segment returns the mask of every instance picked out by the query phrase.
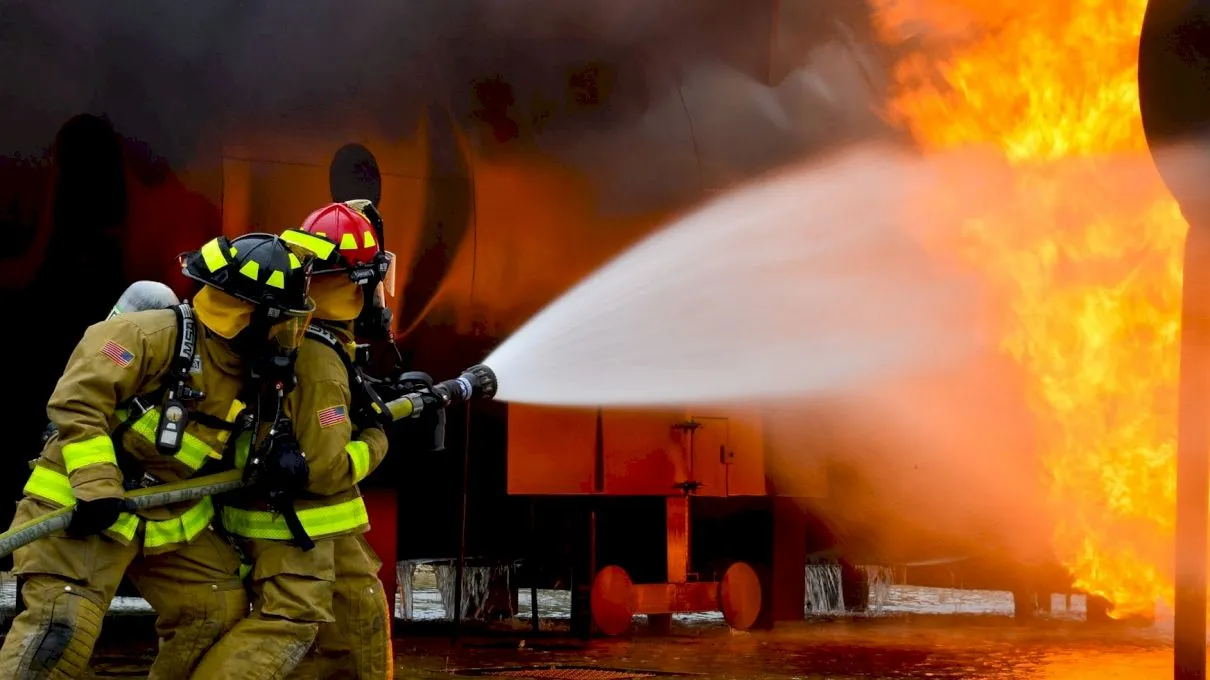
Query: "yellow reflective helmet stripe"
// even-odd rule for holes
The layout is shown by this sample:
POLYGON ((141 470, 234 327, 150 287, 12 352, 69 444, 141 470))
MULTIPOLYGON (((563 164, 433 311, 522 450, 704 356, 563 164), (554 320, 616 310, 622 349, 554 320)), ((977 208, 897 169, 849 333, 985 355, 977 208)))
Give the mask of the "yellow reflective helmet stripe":
POLYGON ((62 445, 61 452, 68 474, 74 471, 92 464, 105 463, 117 465, 116 457, 113 443, 108 434, 96 436, 80 442, 75 442, 62 445))
POLYGON ((301 262, 297 256, 292 252, 288 254, 291 270, 299 269, 302 265, 301 262))
POLYGON ((372 230, 365 230, 363 237, 364 247, 373 247, 377 245, 377 243, 372 230))
POLYGON ((215 514, 214 507, 210 497, 205 497, 178 517, 157 521, 147 520, 143 545, 147 549, 155 549, 174 544, 190 542, 210 524, 215 514))
POLYGON ((340 250, 357 250, 359 247, 355 237, 352 232, 347 232, 341 236, 340 250))
POLYGON ((288 243, 299 247, 311 252, 321 261, 325 261, 330 258, 336 247, 334 243, 324 238, 296 229, 289 229, 282 233, 282 239, 288 243))
POLYGON ((243 264, 239 270, 240 273, 249 278, 255 281, 259 279, 259 263, 252 260, 248 260, 243 264))
MULTIPOLYGON (((35 466, 23 490, 24 494, 38 498, 59 506, 74 506, 76 502, 68 476, 64 474, 42 466, 35 466)), ((138 527, 139 517, 130 513, 122 512, 114 523, 106 529, 106 533, 122 538, 128 542, 133 540, 138 527)))
POLYGON ((266 282, 266 285, 284 290, 284 274, 280 271, 274 271, 271 272, 266 282))
POLYGON ((369 472, 370 453, 368 443, 361 441, 351 441, 345 446, 345 450, 351 461, 354 473, 354 482, 361 482, 369 472))
MULTIPOLYGON (((212 274, 227 266, 229 260, 224 255, 220 246, 220 241, 216 238, 208 242, 201 247, 200 254, 204 263, 212 274)), ((232 256, 235 251, 232 247, 232 256)))
MULTIPOLYGON (((361 498, 356 498, 336 505, 299 509, 297 513, 300 521, 309 536, 315 538, 353 531, 369 524, 368 513, 361 498)), ((228 506, 222 509, 223 526, 230 532, 241 537, 273 540, 291 540, 293 536, 282 516, 273 512, 242 509, 228 506)))
POLYGON ((35 496, 61 506, 70 506, 75 504, 76 500, 68 477, 61 473, 36 465, 23 489, 23 494, 35 496))

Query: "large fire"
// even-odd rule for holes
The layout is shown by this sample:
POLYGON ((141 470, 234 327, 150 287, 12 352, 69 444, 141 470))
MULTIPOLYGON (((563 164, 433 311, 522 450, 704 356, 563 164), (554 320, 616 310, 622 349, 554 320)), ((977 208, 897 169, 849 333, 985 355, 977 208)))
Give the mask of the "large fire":
POLYGON ((1070 570, 1078 587, 1114 602, 1113 615, 1148 614, 1159 599, 1171 602, 1175 490, 1175 437, 1182 243, 1186 225, 1147 158, 1137 96, 1137 46, 1146 0, 874 0, 879 30, 905 52, 896 69, 889 115, 927 149, 940 150, 972 145, 995 146, 1012 169, 1013 183, 1004 187, 1007 208, 972 218, 954 248, 985 272, 1003 303, 1001 347, 1028 373, 1031 407, 1039 420, 1047 482, 1058 520, 1054 536, 1056 554, 1070 570))

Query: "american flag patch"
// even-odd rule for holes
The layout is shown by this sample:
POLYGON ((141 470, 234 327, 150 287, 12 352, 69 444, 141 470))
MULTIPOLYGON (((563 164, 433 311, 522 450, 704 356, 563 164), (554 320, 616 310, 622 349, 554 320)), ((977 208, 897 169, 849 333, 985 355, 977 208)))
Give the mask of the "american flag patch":
POLYGON ((120 367, 124 368, 129 366, 135 358, 134 354, 123 346, 112 340, 107 340, 100 352, 120 367))
POLYGON ((345 406, 344 405, 334 406, 320 410, 317 414, 319 424, 321 428, 324 428, 341 423, 346 422, 347 419, 345 406))

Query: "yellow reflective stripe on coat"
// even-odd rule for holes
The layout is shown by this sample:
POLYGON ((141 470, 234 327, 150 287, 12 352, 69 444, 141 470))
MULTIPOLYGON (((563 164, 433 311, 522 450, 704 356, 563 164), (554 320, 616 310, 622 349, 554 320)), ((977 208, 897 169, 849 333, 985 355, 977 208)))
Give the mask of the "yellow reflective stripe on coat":
MULTIPOLYGON (((193 470, 197 470, 206 462, 207 458, 221 459, 221 454, 192 434, 186 432, 182 438, 181 448, 173 457, 193 470)), ((131 429, 136 432, 150 443, 155 445, 156 433, 160 420, 160 412, 156 409, 152 409, 143 414, 137 421, 131 425, 131 429)))
POLYGON ((245 466, 251 451, 252 441, 252 432, 244 432, 236 439, 235 448, 234 465, 236 469, 242 470, 245 466))
POLYGON ((119 536, 129 542, 133 540, 137 531, 140 519, 137 515, 130 513, 122 512, 119 516, 117 521, 105 530, 105 533, 119 536))
POLYGON ((75 442, 62 445, 61 451, 65 467, 69 473, 92 464, 105 463, 117 465, 117 461, 113 444, 108 434, 96 436, 80 442, 75 442))
POLYGON ((35 466, 23 490, 23 494, 35 496, 61 506, 72 506, 76 502, 69 478, 64 474, 39 466, 35 466))
MULTIPOLYGON (((362 499, 357 498, 334 505, 296 510, 299 520, 310 537, 315 538, 353 531, 369 523, 368 513, 362 499)), ((249 510, 227 506, 222 509, 223 527, 233 534, 247 538, 275 540, 291 540, 293 536, 281 515, 267 511, 249 510)))
POLYGON ((351 461, 354 474, 354 482, 361 482, 367 475, 369 470, 370 456, 369 446, 366 442, 354 440, 349 442, 344 448, 351 461))
MULTIPOLYGON (((23 490, 24 494, 36 497, 59 506, 74 506, 76 502, 68 476, 45 467, 35 466, 23 490)), ((117 535, 128 541, 133 540, 138 527, 139 518, 134 514, 122 512, 118 518, 106 531, 117 535)))
POLYGON ((188 543, 209 525, 215 514, 213 504, 210 497, 205 497, 179 516, 171 519, 155 521, 147 520, 144 541, 144 549, 153 549, 177 543, 188 543))

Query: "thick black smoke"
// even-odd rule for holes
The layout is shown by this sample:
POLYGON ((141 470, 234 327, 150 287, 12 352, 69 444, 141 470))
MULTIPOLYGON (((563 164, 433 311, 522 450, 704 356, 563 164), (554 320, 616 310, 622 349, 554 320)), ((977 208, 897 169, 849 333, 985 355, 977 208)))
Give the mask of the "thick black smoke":
POLYGON ((406 135, 427 106, 449 107, 461 126, 487 128, 487 139, 528 138, 551 150, 591 161, 613 185, 642 187, 652 200, 662 193, 637 172, 660 176, 696 154, 707 160, 692 164, 700 189, 761 169, 827 140, 845 139, 878 127, 869 105, 876 100, 882 66, 867 53, 867 11, 862 1, 751 0, 441 0, 298 0, 294 2, 87 0, 65 4, 9 0, 0 7, 0 97, 0 153, 39 154, 65 119, 82 112, 105 114, 122 134, 140 139, 172 165, 190 160, 224 128, 247 125, 306 131, 353 117, 389 135, 406 135), (633 163, 641 145, 660 162, 633 163))

